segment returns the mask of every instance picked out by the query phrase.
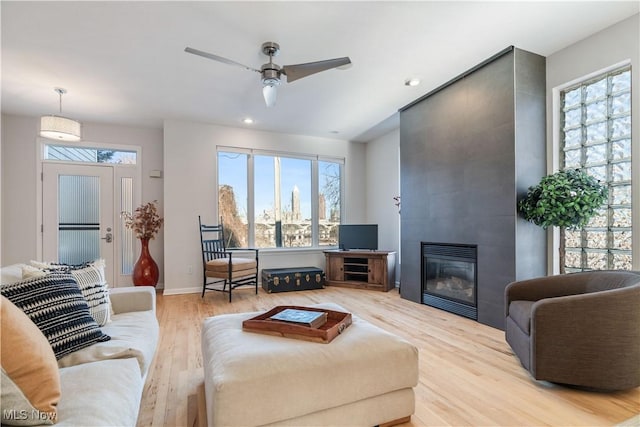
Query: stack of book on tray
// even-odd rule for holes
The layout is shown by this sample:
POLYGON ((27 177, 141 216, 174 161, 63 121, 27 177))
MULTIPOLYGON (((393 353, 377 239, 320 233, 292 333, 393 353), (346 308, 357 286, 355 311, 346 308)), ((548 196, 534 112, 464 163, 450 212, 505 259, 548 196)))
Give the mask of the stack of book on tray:
POLYGON ((329 343, 346 329, 352 322, 352 317, 350 313, 321 308, 298 306, 277 306, 268 311, 243 321, 242 326, 243 331, 254 332, 321 343, 329 343))
POLYGON ((313 328, 318 328, 324 325, 327 321, 328 316, 327 312, 297 309, 287 308, 269 317, 270 321, 271 320, 296 324, 313 328))

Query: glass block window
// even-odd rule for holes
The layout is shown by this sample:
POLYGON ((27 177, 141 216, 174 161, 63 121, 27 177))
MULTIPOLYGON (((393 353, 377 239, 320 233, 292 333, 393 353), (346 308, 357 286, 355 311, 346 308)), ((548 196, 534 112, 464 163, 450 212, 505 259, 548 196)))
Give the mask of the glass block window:
POLYGON ((561 261, 561 272, 569 272, 608 269, 632 269, 632 251, 631 242, 632 232, 631 141, 631 75, 629 67, 624 67, 573 86, 561 92, 561 143, 560 164, 562 169, 582 169, 609 187, 609 199, 607 205, 602 207, 582 230, 561 230, 561 243, 565 258, 561 261))

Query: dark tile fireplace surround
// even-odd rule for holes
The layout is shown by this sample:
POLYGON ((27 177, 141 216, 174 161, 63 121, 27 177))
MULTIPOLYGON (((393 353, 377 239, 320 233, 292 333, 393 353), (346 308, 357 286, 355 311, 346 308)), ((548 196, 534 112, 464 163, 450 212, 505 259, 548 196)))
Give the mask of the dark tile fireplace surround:
POLYGON ((516 208, 518 199, 546 173, 545 128, 545 57, 510 47, 400 110, 401 195, 403 204, 401 219, 401 294, 403 298, 448 310, 497 328, 504 329, 504 287, 512 281, 544 275, 546 271, 546 235, 543 230, 519 217, 516 208), (447 259, 426 263, 433 248, 426 245, 435 243, 441 247, 462 249, 462 259, 447 259), (474 258, 466 251, 473 247, 474 258))

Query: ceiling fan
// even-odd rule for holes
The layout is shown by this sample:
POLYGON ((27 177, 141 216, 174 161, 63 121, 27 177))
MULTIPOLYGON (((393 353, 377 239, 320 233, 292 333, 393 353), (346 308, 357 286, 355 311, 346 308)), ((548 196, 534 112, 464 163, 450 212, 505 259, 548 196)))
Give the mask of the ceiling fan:
POLYGON ((241 67, 247 70, 260 73, 263 86, 263 94, 267 107, 274 106, 276 99, 276 87, 280 84, 282 75, 286 75, 288 83, 316 73, 334 68, 341 67, 351 64, 349 57, 345 57, 306 63, 291 65, 286 65, 281 67, 273 62, 273 57, 278 55, 281 46, 274 42, 264 42, 261 48, 262 52, 269 57, 269 62, 262 65, 260 70, 250 67, 229 59, 213 54, 188 47, 185 48, 185 52, 197 55, 227 64, 241 67))

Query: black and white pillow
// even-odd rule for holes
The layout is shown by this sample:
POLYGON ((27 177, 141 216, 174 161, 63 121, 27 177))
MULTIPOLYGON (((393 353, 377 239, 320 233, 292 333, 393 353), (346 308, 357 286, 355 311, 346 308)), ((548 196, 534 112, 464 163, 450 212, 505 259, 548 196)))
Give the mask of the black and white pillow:
POLYGON ((66 273, 51 273, 41 277, 36 277, 11 284, 3 285, 0 292, 24 312, 38 327, 43 333, 51 345, 57 359, 98 342, 108 341, 110 337, 102 332, 98 325, 89 312, 89 307, 73 275, 66 273))
POLYGON ((98 260, 80 265, 74 265, 47 263, 35 261, 31 261, 30 266, 23 266, 23 279, 25 279, 51 273, 70 273, 74 276, 83 295, 87 301, 92 316, 101 327, 110 321, 110 301, 108 287, 105 274, 105 263, 103 259, 98 260))
POLYGON ((92 316, 100 326, 104 326, 110 319, 110 301, 108 287, 105 274, 105 264, 104 260, 100 259, 80 268, 72 269, 70 273, 74 276, 83 295, 87 301, 92 316))

